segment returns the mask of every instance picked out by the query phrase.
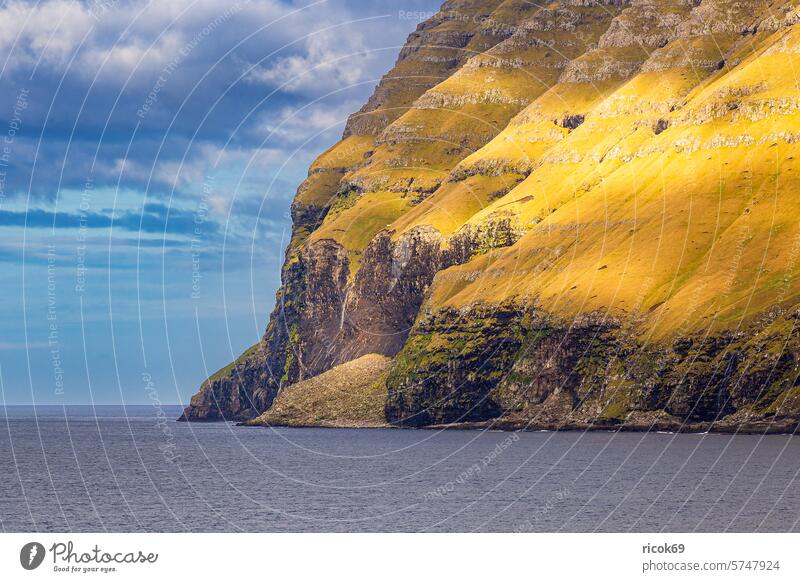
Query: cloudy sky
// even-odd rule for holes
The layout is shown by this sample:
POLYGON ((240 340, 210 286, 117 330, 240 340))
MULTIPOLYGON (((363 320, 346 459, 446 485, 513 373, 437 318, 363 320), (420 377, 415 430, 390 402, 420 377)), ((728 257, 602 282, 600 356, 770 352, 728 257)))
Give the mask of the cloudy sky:
POLYGON ((367 0, 137 1, 13 0, 0 4, 0 290, 0 404, 147 403, 154 393, 165 403, 186 402, 205 376, 226 364, 262 335, 278 284, 280 264, 290 225, 286 211, 312 160, 340 137, 347 115, 358 109, 393 62, 407 34, 419 23, 408 13, 436 11, 439 0, 367 0))

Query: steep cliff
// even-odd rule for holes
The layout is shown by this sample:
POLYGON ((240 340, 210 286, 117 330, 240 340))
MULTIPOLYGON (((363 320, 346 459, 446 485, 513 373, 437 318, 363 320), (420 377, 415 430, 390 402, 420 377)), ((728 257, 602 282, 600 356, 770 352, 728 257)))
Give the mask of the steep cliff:
POLYGON ((793 70, 800 65, 799 2, 758 0, 561 0, 544 5, 508 0, 504 2, 447 2, 436 16, 419 27, 366 106, 349 121, 344 139, 315 162, 293 205, 294 232, 283 271, 283 284, 263 342, 206 382, 185 412, 185 419, 248 419, 268 409, 280 388, 372 352, 393 357, 385 409, 387 420, 402 427, 481 422, 503 427, 604 427, 792 431, 800 417, 800 337, 795 324, 798 318, 800 233, 796 152, 800 125, 800 93, 793 70))

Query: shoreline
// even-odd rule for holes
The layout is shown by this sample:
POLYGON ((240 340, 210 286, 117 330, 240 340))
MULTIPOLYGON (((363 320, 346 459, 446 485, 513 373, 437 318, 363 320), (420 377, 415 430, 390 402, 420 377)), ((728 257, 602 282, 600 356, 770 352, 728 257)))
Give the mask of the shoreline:
POLYGON ((671 424, 653 424, 649 425, 640 423, 621 424, 607 423, 573 423, 558 425, 550 423, 533 424, 516 421, 483 421, 429 425, 417 427, 392 425, 376 426, 334 425, 295 423, 268 424, 249 421, 226 421, 235 422, 236 426, 252 428, 301 428, 364 429, 425 430, 443 430, 464 431, 468 430, 506 432, 610 432, 682 434, 707 434, 797 436, 800 425, 797 421, 789 420, 785 422, 756 422, 737 424, 711 423, 692 423, 675 426, 671 424))

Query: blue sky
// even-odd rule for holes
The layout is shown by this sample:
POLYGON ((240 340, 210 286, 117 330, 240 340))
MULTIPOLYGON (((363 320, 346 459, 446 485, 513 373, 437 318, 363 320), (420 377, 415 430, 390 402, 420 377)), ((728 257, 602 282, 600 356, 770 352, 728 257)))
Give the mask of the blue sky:
POLYGON ((186 402, 202 380, 260 338, 272 307, 290 224, 287 212, 296 188, 314 157, 339 139, 348 114, 358 109, 396 58, 401 45, 421 17, 438 9, 437 0, 295 2, 259 0, 224 3, 203 0, 137 1, 10 1, 0 5, 0 269, 0 382, 0 404, 149 403, 153 393, 164 403, 186 402))

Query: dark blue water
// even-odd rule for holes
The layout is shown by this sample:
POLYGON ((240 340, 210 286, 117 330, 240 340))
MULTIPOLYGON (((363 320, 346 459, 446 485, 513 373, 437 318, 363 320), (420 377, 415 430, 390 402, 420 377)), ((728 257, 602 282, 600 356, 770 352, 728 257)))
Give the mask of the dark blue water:
POLYGON ((689 531, 800 531, 800 438, 779 436, 675 435, 668 434, 443 432, 429 431, 241 428, 230 424, 189 424, 172 422, 181 409, 164 408, 165 420, 154 407, 57 407, 0 409, 0 525, 4 531, 689 531))

